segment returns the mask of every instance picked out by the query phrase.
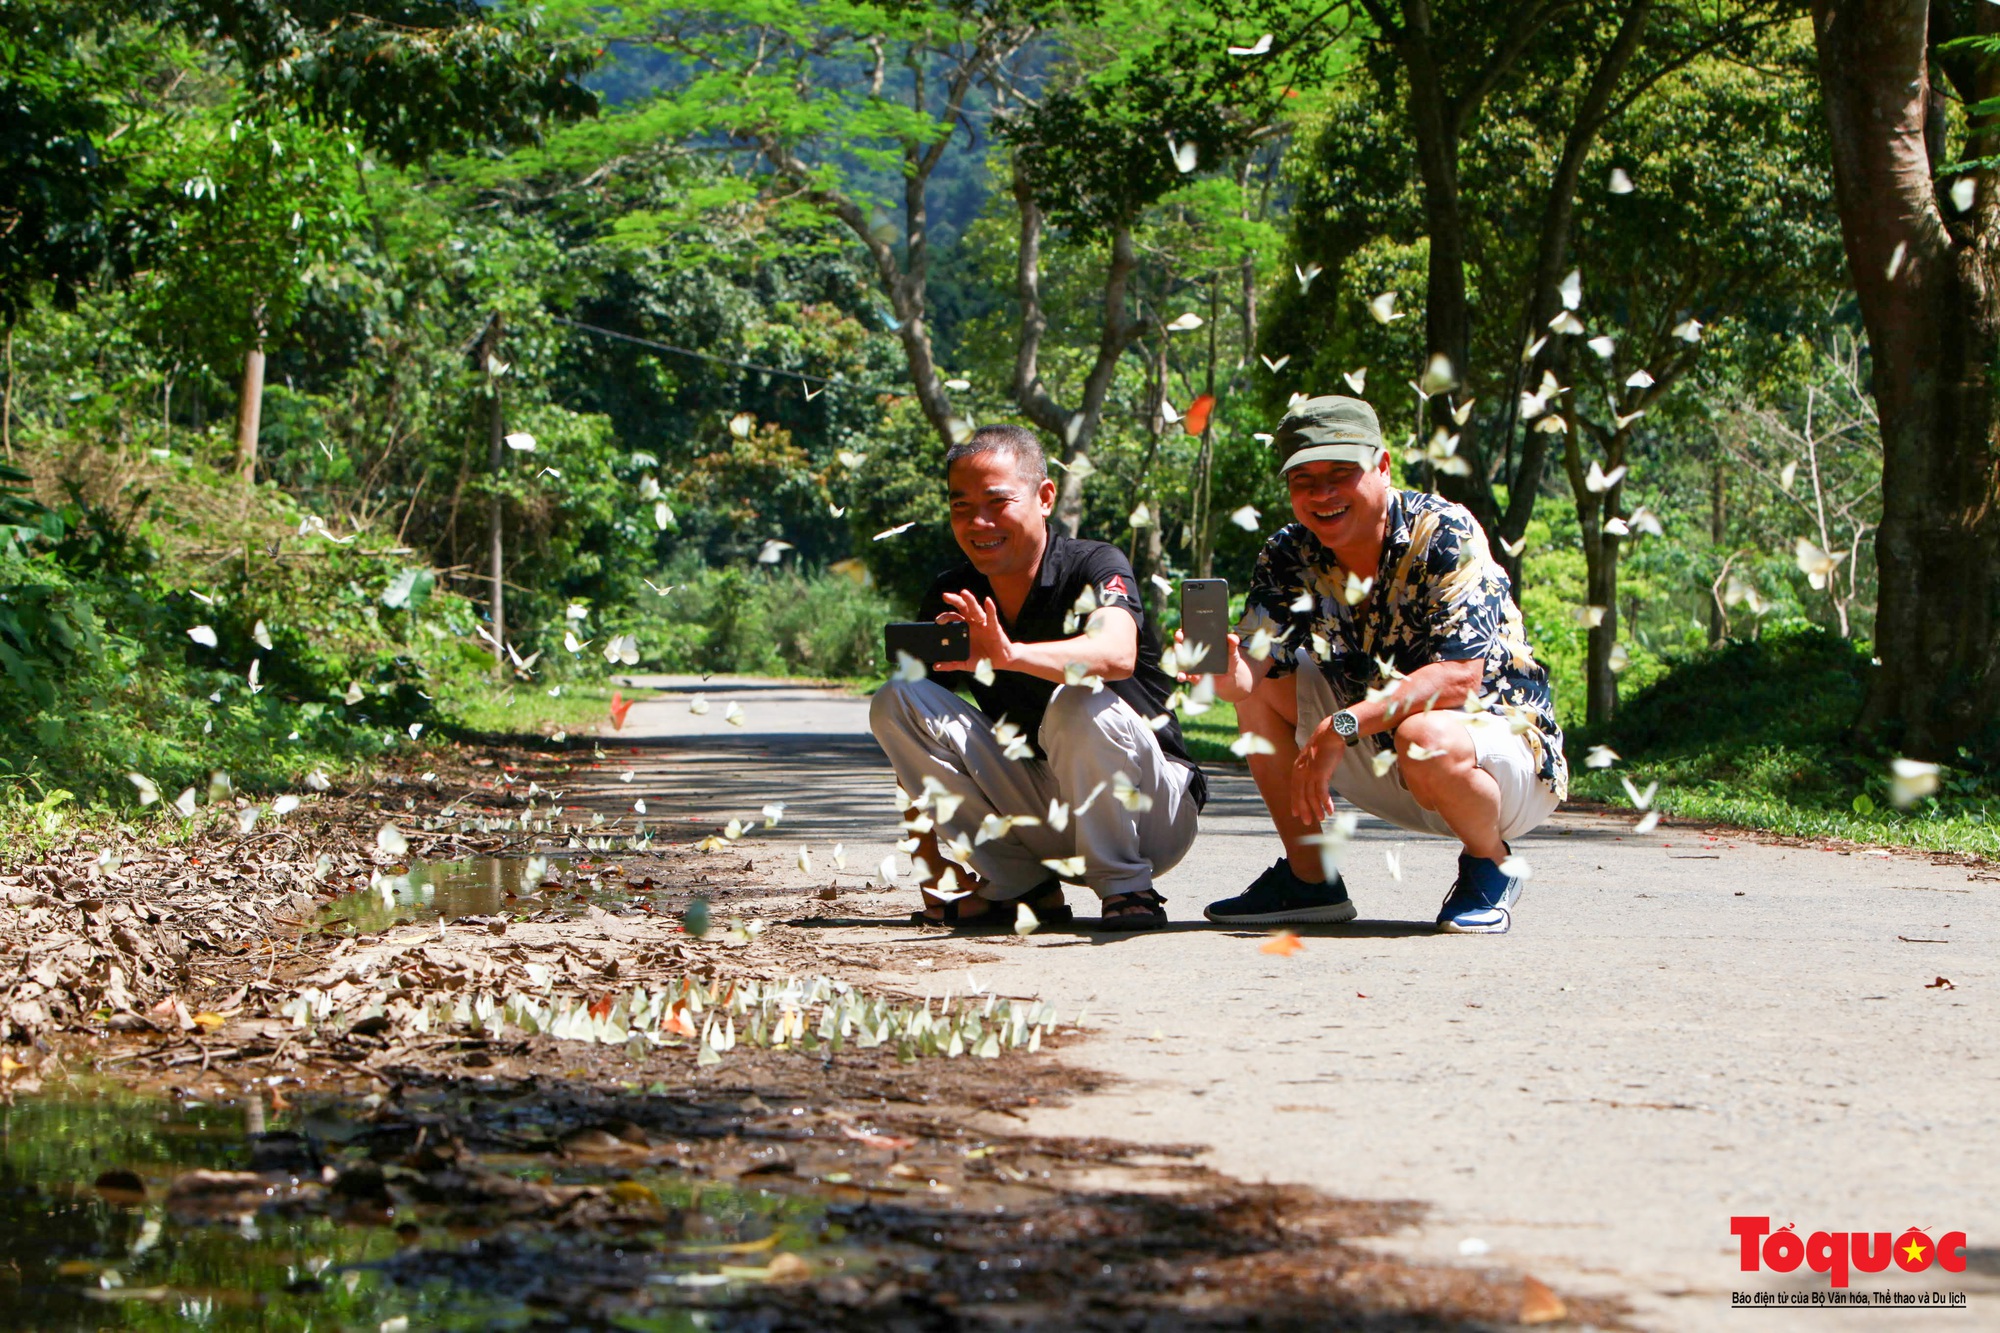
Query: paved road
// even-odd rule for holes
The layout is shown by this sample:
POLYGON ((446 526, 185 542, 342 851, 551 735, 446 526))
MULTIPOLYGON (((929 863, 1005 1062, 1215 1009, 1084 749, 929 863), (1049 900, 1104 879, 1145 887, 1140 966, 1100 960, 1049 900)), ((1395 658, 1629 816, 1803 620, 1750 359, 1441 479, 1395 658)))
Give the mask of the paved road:
MULTIPOLYGON (((1034 1130, 1210 1144, 1210 1164, 1237 1177, 1299 1182, 1352 1198, 1415 1198, 1432 1206, 1427 1224, 1389 1240, 1402 1253, 1454 1262, 1509 1264, 1567 1288, 1624 1295, 1648 1328, 2000 1327, 2000 966, 2000 881, 1912 856, 1785 846, 1667 826, 1638 838, 1623 819, 1567 812, 1516 848, 1535 868, 1513 932, 1504 938, 1435 936, 1428 929, 1457 848, 1364 819, 1347 876, 1364 919, 1311 933, 1291 958, 1260 952, 1261 934, 1208 928, 1199 911, 1270 864, 1277 848, 1246 775, 1223 771, 1189 860, 1161 882, 1177 928, 1111 942, 1078 931, 989 941, 981 982, 1088 1010, 1095 1036, 1064 1057, 1119 1076, 1110 1090, 1035 1114, 1034 1130), (1731 1311, 1732 1290, 1824 1290, 1825 1278, 1739 1273, 1730 1217, 1769 1214, 1775 1228, 1967 1232, 1974 1252, 1968 1272, 1889 1280, 1857 1274, 1855 1287, 1968 1292, 1966 1311, 1731 1311), (1400 846, 1403 880, 1390 879, 1382 852, 1400 846)), ((719 822, 782 798, 789 812, 773 839, 788 866, 801 840, 823 867, 836 840, 857 869, 878 864, 894 836, 889 773, 866 730, 866 700, 774 682, 637 677, 666 694, 635 707, 618 742, 640 747, 638 792, 656 812, 719 822), (706 717, 687 711, 696 693, 712 701, 706 717)), ((855 894, 838 909, 856 919, 912 905, 891 894, 855 894)), ((852 924, 827 935, 879 939, 897 927, 852 924)), ((938 935, 899 928, 915 953, 938 935)))

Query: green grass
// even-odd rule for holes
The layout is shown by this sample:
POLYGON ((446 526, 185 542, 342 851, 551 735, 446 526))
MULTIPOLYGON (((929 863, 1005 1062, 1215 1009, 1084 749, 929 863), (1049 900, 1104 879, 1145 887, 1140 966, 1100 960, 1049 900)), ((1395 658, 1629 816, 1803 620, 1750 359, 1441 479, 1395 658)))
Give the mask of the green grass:
MULTIPOLYGON (((468 740, 505 736, 547 736, 559 731, 581 734, 608 717, 613 685, 562 681, 559 695, 548 694, 549 685, 539 682, 516 682, 504 687, 496 683, 458 683, 438 700, 440 710, 450 719, 440 726, 449 733, 468 740)), ((647 691, 630 691, 643 698, 647 691)))
POLYGON ((1892 808, 1888 795, 1890 754, 1856 747, 1847 734, 1865 696, 1870 665, 1866 649, 1819 630, 1791 630, 1679 659, 1662 678, 1622 702, 1617 719, 1599 733, 1571 735, 1572 795, 1627 806, 1621 776, 1641 787, 1659 781, 1658 807, 1679 818, 1727 823, 1790 835, 2000 856, 2000 776, 1966 763, 1944 769, 1940 791, 1905 812, 1892 808), (1586 770, 1583 757, 1593 743, 1609 744, 1622 760, 1610 770, 1586 770))
POLYGON ((1235 710, 1231 703, 1219 700, 1198 717, 1190 717, 1184 711, 1180 717, 1180 726, 1190 754, 1197 762, 1239 764, 1243 761, 1229 750, 1230 745, 1236 741, 1239 731, 1235 710))

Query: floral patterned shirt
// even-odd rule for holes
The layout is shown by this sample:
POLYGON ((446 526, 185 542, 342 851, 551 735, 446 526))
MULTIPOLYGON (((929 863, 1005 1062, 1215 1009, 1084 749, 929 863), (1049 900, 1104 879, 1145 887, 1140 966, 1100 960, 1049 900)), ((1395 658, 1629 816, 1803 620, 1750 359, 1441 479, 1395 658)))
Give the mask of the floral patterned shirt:
POLYGON ((1502 715, 1523 738, 1538 763, 1538 777, 1561 799, 1567 797, 1568 771, 1546 669, 1533 658, 1507 574, 1490 553, 1486 535, 1470 511, 1433 494, 1393 490, 1380 565, 1369 594, 1353 607, 1347 601, 1349 575, 1303 524, 1289 523, 1267 541, 1257 560, 1241 630, 1247 642, 1259 626, 1270 631, 1270 675, 1279 678, 1294 671, 1301 654, 1316 662, 1342 708, 1353 705, 1389 682, 1384 664, 1404 675, 1437 661, 1484 660, 1480 702, 1486 712, 1502 715))

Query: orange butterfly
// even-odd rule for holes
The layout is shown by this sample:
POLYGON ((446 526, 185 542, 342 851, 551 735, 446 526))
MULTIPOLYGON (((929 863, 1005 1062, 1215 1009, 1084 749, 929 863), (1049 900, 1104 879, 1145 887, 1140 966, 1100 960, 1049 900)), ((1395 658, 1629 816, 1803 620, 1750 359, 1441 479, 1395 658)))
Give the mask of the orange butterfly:
POLYGON ((621 730, 633 701, 628 699, 624 699, 619 691, 615 690, 610 705, 610 712, 615 730, 621 730))
POLYGON ((1205 393, 1199 396, 1190 404, 1183 417, 1184 430, 1190 435, 1199 435, 1205 430, 1216 401, 1214 395, 1205 393))
POLYGON ((1281 930, 1274 933, 1260 948, 1260 952, 1288 957, 1299 951, 1304 947, 1299 937, 1293 932, 1281 930))

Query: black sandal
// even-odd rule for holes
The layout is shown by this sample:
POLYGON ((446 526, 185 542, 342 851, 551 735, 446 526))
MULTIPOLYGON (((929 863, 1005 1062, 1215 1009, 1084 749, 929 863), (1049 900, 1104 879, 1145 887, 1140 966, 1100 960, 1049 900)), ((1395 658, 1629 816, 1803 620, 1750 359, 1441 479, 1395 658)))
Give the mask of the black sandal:
POLYGON ((1018 899, 1012 900, 1017 921, 1020 907, 1025 907, 1032 911, 1042 927, 1060 927, 1072 925, 1075 919, 1074 910, 1066 904, 1063 885, 1057 880, 1051 880, 1043 886, 1018 899))
POLYGON ((1097 929, 1105 931, 1139 931, 1159 929, 1168 924, 1164 898, 1151 888, 1111 896, 1103 900, 1101 917, 1097 929))
POLYGON ((944 902, 940 916, 932 917, 923 909, 912 912, 910 919, 913 925, 947 927, 955 929, 1011 928, 1018 923, 1021 907, 1031 910, 1042 927, 1058 927, 1072 925, 1076 913, 1065 903, 1062 883, 1053 880, 1017 899, 989 900, 987 910, 968 916, 963 913, 961 905, 977 895, 967 895, 944 902))
POLYGON ((997 927, 1011 927, 1015 915, 1012 902, 996 902, 980 899, 988 904, 987 909, 977 914, 965 915, 962 904, 977 898, 978 894, 965 894, 942 903, 940 916, 931 916, 923 907, 910 914, 910 922, 914 925, 966 930, 997 927))

